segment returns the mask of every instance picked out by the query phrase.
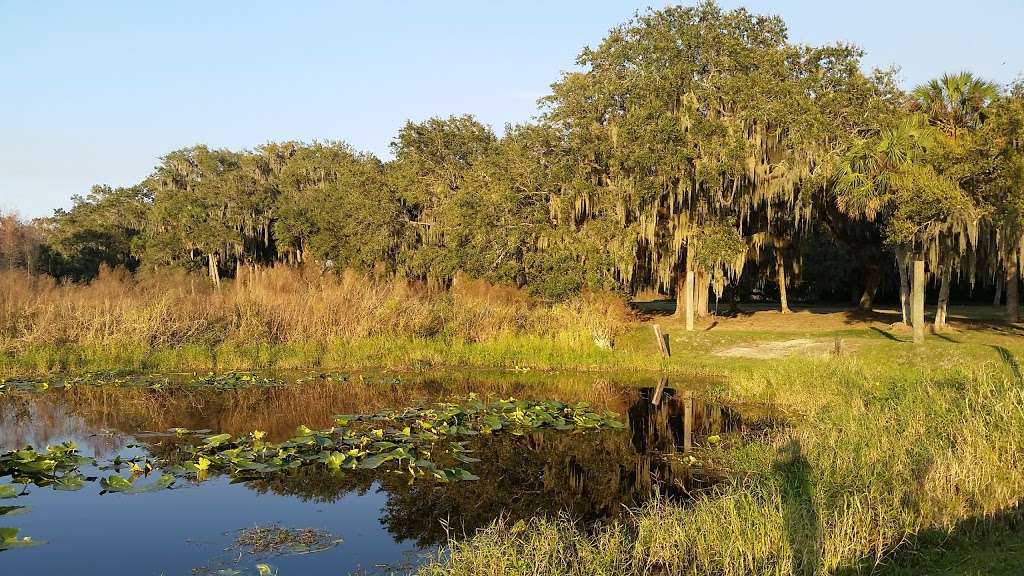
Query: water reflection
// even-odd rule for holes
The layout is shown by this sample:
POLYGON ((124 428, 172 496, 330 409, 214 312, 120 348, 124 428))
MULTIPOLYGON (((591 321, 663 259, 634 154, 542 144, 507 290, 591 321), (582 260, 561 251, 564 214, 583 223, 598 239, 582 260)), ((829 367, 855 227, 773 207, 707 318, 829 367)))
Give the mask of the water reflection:
MULTIPOLYGON (((747 423, 738 410, 702 400, 699 394, 670 387, 666 380, 645 389, 603 381, 499 382, 423 378, 398 384, 394 380, 354 379, 347 382, 314 381, 282 388, 218 391, 78 388, 45 394, 15 393, 0 397, 0 448, 7 451, 29 443, 39 447, 71 439, 107 459, 135 442, 154 456, 174 461, 182 440, 142 433, 174 427, 204 428, 236 434, 259 429, 278 441, 291 435, 298 424, 326 428, 337 413, 362 413, 466 397, 472 391, 486 400, 493 397, 548 398, 571 402, 585 400, 597 408, 615 410, 627 422, 626 430, 576 434, 548 432, 517 436, 503 433, 475 438, 470 444, 480 462, 468 466, 482 480, 450 484, 427 481, 410 482, 407 476, 363 470, 331 474, 324 468, 312 466, 243 482, 249 491, 269 497, 306 503, 312 522, 321 511, 328 511, 351 532, 383 527, 395 543, 410 542, 422 549, 432 549, 453 535, 469 534, 502 515, 513 521, 565 512, 588 526, 613 518, 655 496, 683 499, 719 480, 683 456, 718 437, 723 441, 741 436, 747 423), (375 503, 378 513, 350 513, 361 498, 375 503)), ((240 527, 240 519, 225 517, 214 520, 227 531, 240 527)), ((96 491, 87 487, 73 498, 97 498, 96 491)), ((49 547, 73 549, 74 543, 50 541, 49 547)), ((240 490, 241 486, 212 482, 221 490, 240 490)), ((136 497, 142 513, 149 495, 136 497)), ((336 573, 340 565, 335 561, 328 573, 336 573)), ((303 573, 319 573, 311 564, 303 573)), ((194 566, 203 565, 204 558, 195 558, 194 566)), ((211 489, 202 483, 197 492, 211 489)), ((34 496, 47 498, 41 489, 34 496)))

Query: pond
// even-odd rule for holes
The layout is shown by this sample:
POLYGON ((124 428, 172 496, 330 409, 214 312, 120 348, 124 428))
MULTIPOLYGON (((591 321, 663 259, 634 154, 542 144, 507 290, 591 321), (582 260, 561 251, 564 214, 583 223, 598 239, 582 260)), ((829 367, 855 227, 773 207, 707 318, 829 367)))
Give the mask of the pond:
MULTIPOLYGON (((495 375, 291 375, 253 378, 246 376, 181 385, 182 376, 71 385, 10 385, 0 395, 0 452, 74 442, 82 454, 97 460, 80 468, 89 481, 75 492, 28 484, 24 494, 0 504, 27 507, 0 517, 0 526, 12 527, 42 544, 0 552, 0 572, 6 575, 215 574, 256 574, 258 563, 269 563, 283 575, 404 573, 439 552, 450 538, 461 538, 501 517, 513 522, 541 515, 567 514, 586 526, 612 519, 655 495, 682 500, 720 479, 691 456, 706 445, 738 441, 747 430, 769 417, 761 411, 718 405, 701 400, 709 382, 641 382, 580 376, 495 375), (178 474, 172 486, 137 494, 106 491, 98 480, 115 473, 95 466, 116 461, 155 462, 159 469, 138 471, 140 487, 159 480, 162 470, 198 441, 167 430, 178 428, 241 435, 260 429, 273 443, 289 439, 301 425, 315 430, 333 426, 338 414, 371 414, 384 410, 464 401, 472 396, 483 402, 509 397, 586 403, 595 410, 614 410, 622 429, 496 431, 469 437, 465 444, 470 463, 460 465, 480 480, 445 482, 397 473, 389 468, 337 470, 316 464, 242 477, 214 473, 200 482, 178 474), (307 547, 264 548, 238 543, 256 529, 313 529, 307 547)), ((0 481, 21 493, 9 476, 0 481)))

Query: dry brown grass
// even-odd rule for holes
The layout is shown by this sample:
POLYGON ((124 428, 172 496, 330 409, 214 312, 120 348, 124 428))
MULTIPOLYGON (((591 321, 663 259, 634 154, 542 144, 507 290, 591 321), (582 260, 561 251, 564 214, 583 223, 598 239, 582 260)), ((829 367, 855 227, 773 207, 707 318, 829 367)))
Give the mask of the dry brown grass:
POLYGON ((347 341, 390 336, 482 342, 501 337, 523 335, 584 340, 614 339, 632 317, 623 299, 610 295, 585 294, 557 304, 539 302, 517 289, 459 277, 449 291, 435 293, 400 279, 381 280, 349 271, 336 276, 288 268, 270 268, 244 277, 217 290, 201 279, 181 272, 167 271, 132 275, 120 270, 105 270, 90 284, 60 284, 51 279, 16 271, 0 272, 0 344, 11 353, 35 346, 86 345, 132 345, 158 349, 189 345, 211 346, 347 341))

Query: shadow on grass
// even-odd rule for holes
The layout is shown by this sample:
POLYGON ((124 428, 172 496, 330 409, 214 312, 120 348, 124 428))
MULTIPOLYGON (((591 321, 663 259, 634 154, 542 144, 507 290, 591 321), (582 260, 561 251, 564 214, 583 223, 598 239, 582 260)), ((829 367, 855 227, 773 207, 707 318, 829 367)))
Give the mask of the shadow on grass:
POLYGON ((883 330, 877 327, 871 327, 870 330, 890 340, 898 342, 909 342, 912 340, 905 338, 901 338, 888 331, 883 330))
POLYGON ((1011 351, 1002 346, 992 345, 991 347, 998 353, 1002 361, 1008 366, 1015 378, 1018 384, 1024 385, 1024 374, 1023 374, 1019 363, 1011 351))
POLYGON ((814 574, 822 555, 821 532, 820 520, 812 500, 811 466, 803 454, 799 440, 792 439, 780 449, 780 458, 775 465, 775 469, 783 477, 783 518, 786 532, 792 554, 792 574, 800 576, 814 574))
POLYGON ((939 332, 933 332, 934 336, 951 343, 962 344, 963 342, 952 337, 946 334, 939 332))
POLYGON ((1014 576, 1024 574, 1024 505, 1020 505, 989 517, 968 519, 959 523, 950 530, 932 530, 919 534, 914 545, 904 549, 891 560, 877 565, 872 560, 865 560, 860 566, 837 571, 836 576, 1014 576))

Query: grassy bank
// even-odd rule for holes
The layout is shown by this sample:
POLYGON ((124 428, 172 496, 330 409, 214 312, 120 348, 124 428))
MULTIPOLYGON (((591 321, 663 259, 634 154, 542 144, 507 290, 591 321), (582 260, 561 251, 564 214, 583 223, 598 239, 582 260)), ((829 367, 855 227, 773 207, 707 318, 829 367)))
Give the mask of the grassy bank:
MULTIPOLYGON (((686 506, 657 502, 635 512, 629 520, 591 535, 562 519, 541 519, 526 527, 496 526, 454 546, 451 556, 421 571, 432 576, 499 574, 718 574, 722 575, 861 574, 883 567, 891 574, 916 573, 914 566, 940 555, 958 560, 968 568, 994 562, 970 546, 974 540, 1019 538, 1020 504, 1024 490, 1024 385, 997 361, 919 370, 915 373, 853 357, 823 361, 791 360, 787 369, 769 365, 737 373, 723 393, 738 399, 770 398, 794 416, 793 427, 738 449, 703 454, 734 471, 732 482, 686 506)), ((1023 559, 1018 555, 1003 549, 1001 565, 1012 566, 1023 559)))

